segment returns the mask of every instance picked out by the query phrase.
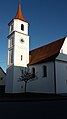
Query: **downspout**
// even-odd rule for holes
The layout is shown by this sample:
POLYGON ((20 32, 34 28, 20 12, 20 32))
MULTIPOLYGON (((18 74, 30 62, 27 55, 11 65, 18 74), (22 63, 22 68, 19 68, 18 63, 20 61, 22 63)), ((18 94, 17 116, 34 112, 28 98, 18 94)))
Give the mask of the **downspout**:
POLYGON ((56 70, 55 59, 54 60, 54 81, 55 93, 56 95, 56 70))

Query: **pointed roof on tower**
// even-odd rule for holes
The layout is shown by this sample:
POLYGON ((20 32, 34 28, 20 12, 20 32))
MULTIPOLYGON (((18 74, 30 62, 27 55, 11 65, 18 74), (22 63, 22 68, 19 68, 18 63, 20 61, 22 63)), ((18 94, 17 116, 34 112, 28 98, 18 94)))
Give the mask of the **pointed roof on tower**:
POLYGON ((21 6, 20 2, 18 2, 18 9, 15 17, 10 21, 8 25, 10 25, 10 24, 14 19, 18 19, 28 23, 29 24, 24 18, 22 13, 21 6))
POLYGON ((22 14, 20 2, 18 4, 18 9, 16 14, 15 19, 19 19, 25 22, 26 22, 22 14))

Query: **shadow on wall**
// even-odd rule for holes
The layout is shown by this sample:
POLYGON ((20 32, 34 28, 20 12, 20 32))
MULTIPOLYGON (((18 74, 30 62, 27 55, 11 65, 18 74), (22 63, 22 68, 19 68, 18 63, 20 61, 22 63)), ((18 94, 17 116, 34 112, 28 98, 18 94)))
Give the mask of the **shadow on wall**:
POLYGON ((1 86, 0 87, 0 93, 5 93, 5 85, 1 86))

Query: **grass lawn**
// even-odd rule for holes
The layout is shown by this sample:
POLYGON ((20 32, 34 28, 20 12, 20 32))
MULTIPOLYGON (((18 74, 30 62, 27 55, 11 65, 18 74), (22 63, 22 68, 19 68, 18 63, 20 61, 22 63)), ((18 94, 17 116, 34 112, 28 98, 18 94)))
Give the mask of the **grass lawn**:
POLYGON ((44 94, 40 93, 13 93, 15 94, 7 93, 0 93, 0 101, 37 101, 44 100, 42 101, 47 100, 67 100, 67 96, 58 95, 52 94, 46 94, 42 93, 44 94))

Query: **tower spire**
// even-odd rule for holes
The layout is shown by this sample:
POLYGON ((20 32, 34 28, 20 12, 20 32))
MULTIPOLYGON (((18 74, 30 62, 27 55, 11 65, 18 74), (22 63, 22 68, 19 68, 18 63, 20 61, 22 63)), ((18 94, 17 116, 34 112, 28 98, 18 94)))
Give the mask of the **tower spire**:
POLYGON ((15 19, 19 19, 25 22, 26 22, 22 14, 20 2, 20 0, 19 0, 18 5, 18 9, 16 14, 15 19))

